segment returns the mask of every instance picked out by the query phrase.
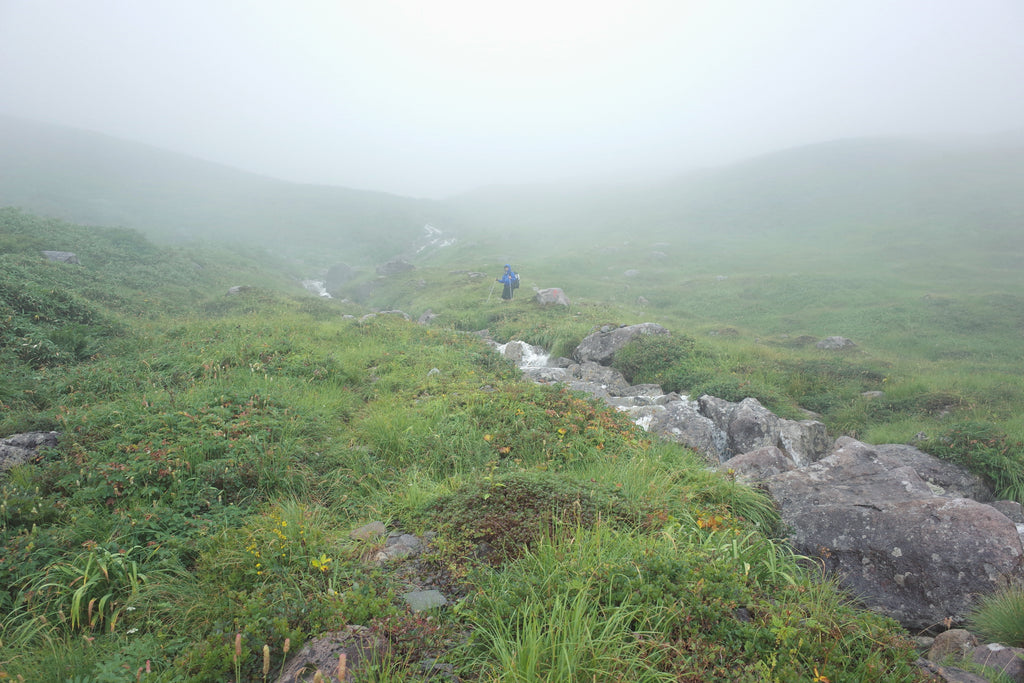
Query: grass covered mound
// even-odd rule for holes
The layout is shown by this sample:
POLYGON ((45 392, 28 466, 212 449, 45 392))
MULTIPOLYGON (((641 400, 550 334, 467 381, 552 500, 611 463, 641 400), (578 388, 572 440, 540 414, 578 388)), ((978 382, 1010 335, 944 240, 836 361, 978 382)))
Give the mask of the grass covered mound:
POLYGON ((422 523, 440 530, 444 537, 455 544, 468 556, 475 553, 491 564, 500 565, 534 549, 541 538, 551 535, 559 525, 571 523, 584 528, 593 527, 599 520, 628 528, 639 528, 644 512, 622 496, 621 486, 575 481, 569 477, 547 472, 529 471, 516 471, 498 477, 486 476, 481 480, 468 483, 455 492, 441 497, 429 506, 422 523))
MULTIPOLYGON (((263 257, 159 250, 139 239, 6 213, 2 216, 2 282, 4 391, 0 399, 0 424, 5 435, 35 427, 60 430, 60 446, 0 477, 0 673, 15 680, 268 681, 309 638, 358 624, 388 645, 389 655, 361 672, 365 680, 427 680, 422 659, 438 656, 461 680, 748 680, 917 681, 913 654, 895 624, 858 609, 779 539, 777 514, 765 495, 705 469, 699 457, 675 445, 653 441, 628 420, 598 402, 563 389, 532 385, 460 322, 427 329, 396 316, 344 317, 362 311, 354 304, 309 297, 263 257), (367 563, 368 547, 348 533, 371 520, 386 520, 390 529, 437 533, 429 557, 459 579, 468 598, 427 616, 408 613, 399 567, 367 563), (81 266, 48 263, 35 252, 44 242, 80 252, 81 266), (46 339, 56 350, 44 356, 25 354, 25 338, 46 339), (229 283, 253 288, 228 295, 229 283)), ((576 342, 608 308, 569 319, 512 308, 494 318, 492 328, 576 342)))

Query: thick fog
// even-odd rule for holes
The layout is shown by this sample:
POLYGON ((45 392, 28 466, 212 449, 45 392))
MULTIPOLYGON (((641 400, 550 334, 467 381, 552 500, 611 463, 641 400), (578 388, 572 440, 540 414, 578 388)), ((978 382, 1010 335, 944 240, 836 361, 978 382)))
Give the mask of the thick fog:
POLYGON ((469 0, 0 0, 0 113, 73 126, 142 142, 275 177, 417 196, 446 196, 486 184, 655 175, 715 164, 790 146, 845 137, 891 135, 991 134, 1024 126, 1024 2, 1014 0, 860 0, 856 2, 711 0, 524 0, 503 3, 469 0))

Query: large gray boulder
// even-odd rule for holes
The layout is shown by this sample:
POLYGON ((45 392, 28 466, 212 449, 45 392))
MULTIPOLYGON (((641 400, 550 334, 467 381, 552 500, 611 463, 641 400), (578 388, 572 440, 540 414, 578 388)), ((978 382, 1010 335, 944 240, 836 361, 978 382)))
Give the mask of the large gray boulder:
POLYGON ((779 418, 765 408, 755 398, 745 398, 732 409, 726 429, 728 452, 740 454, 757 449, 777 445, 781 434, 781 426, 779 418))
MULTIPOLYGON (((873 446, 880 456, 891 462, 910 466, 929 486, 933 493, 953 497, 971 498, 980 502, 992 502, 995 498, 994 493, 981 477, 971 473, 965 468, 951 462, 939 459, 912 446, 900 444, 885 444, 873 446)), ((855 440, 845 437, 838 439, 836 445, 840 447, 855 440)))
POLYGON ((592 393, 596 396, 606 397, 610 395, 620 396, 629 389, 629 384, 621 373, 611 368, 589 361, 571 365, 566 369, 573 389, 592 393))
POLYGON ((542 305, 557 305, 570 306, 570 301, 562 289, 557 288, 538 289, 535 296, 535 301, 542 305))
POLYGON ((535 367, 527 366, 522 368, 523 376, 535 382, 545 384, 563 382, 567 381, 569 377, 567 369, 558 367, 535 367))
POLYGON ((573 353, 573 358, 579 362, 590 361, 605 365, 610 364, 616 351, 621 348, 640 335, 670 334, 667 329, 655 323, 642 323, 633 325, 614 328, 610 326, 606 326, 588 336, 582 340, 573 353))
POLYGON ((894 618, 910 630, 926 630, 948 618, 963 623, 977 595, 988 594, 1009 583, 1024 584, 1024 550, 1018 530, 1011 520, 991 506, 970 499, 935 494, 932 487, 908 463, 850 438, 844 440, 836 452, 809 466, 769 477, 763 482, 780 509, 782 519, 792 531, 791 540, 797 552, 820 559, 826 571, 838 576, 843 586, 873 610, 894 618))
POLYGON ((717 427, 713 421, 701 414, 697 402, 684 399, 669 402, 664 405, 664 410, 652 411, 646 425, 647 430, 666 439, 686 446, 702 454, 712 462, 717 463, 722 460, 726 449, 726 434, 717 427))
POLYGON ((796 465, 782 450, 776 447, 767 447, 732 457, 721 464, 721 470, 732 473, 740 482, 759 482, 776 475, 796 469, 796 465))
POLYGON ((779 446, 797 466, 803 466, 818 460, 830 451, 832 442, 823 423, 815 420, 803 420, 797 421, 780 419, 780 425, 779 446))

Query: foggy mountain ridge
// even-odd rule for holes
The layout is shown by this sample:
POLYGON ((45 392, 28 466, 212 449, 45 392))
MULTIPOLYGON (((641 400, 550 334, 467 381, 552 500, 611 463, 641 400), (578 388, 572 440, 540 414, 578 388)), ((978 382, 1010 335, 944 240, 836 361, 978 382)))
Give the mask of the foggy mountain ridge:
POLYGON ((88 131, 0 116, 0 204, 81 224, 134 228, 159 241, 169 242, 194 239, 246 242, 277 247, 300 245, 352 252, 352 258, 384 259, 420 235, 424 224, 442 214, 431 200, 412 199, 386 193, 287 182, 153 147, 88 131))
POLYGON ((544 229, 554 227, 552 216, 571 223, 572 217, 598 228, 624 224, 633 229, 644 224, 652 232, 679 231, 690 235, 710 230, 741 234, 776 229, 793 236, 832 227, 901 227, 918 229, 928 222, 933 226, 979 227, 990 230, 1017 230, 1024 215, 1024 138, 1011 134, 999 139, 986 137, 972 142, 927 142, 902 139, 860 138, 833 141, 783 150, 727 166, 689 171, 643 187, 630 185, 578 187, 560 197, 544 187, 511 187, 504 197, 498 187, 458 196, 453 202, 478 221, 489 222, 512 216, 521 223, 544 229), (543 206, 549 214, 540 217, 526 206, 543 206))
POLYGON ((939 234, 987 233, 1016 236, 1024 216, 1024 139, 1021 135, 945 142, 874 138, 840 140, 783 150, 727 166, 680 173, 658 182, 588 184, 584 182, 485 187, 444 200, 413 199, 385 193, 287 182, 96 133, 0 116, 0 204, 80 223, 134 228, 162 242, 189 239, 244 241, 294 254, 303 251, 328 261, 382 262, 421 242, 425 225, 435 225, 451 238, 494 233, 508 240, 531 241, 536 237, 570 246, 584 236, 659 240, 677 237, 806 239, 840 229, 918 233, 922 241, 939 234))

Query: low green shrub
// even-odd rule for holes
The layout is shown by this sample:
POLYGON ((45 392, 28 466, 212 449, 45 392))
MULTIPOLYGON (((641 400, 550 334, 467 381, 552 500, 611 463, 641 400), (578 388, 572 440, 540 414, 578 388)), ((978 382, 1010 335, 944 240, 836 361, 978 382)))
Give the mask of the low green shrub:
POLYGON ((788 415, 789 399, 773 386, 754 380, 734 375, 720 375, 706 381, 695 384, 690 390, 692 396, 710 395, 732 402, 739 402, 746 398, 755 398, 765 407, 782 416, 788 415))
POLYGON ((611 366, 621 372, 628 382, 635 384, 644 383, 661 384, 666 391, 677 391, 687 388, 676 384, 688 375, 687 368, 707 352, 698 351, 694 338, 678 334, 664 335, 651 335, 640 335, 616 351, 611 366))

